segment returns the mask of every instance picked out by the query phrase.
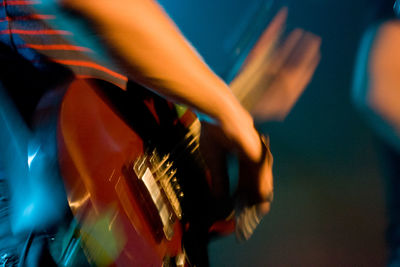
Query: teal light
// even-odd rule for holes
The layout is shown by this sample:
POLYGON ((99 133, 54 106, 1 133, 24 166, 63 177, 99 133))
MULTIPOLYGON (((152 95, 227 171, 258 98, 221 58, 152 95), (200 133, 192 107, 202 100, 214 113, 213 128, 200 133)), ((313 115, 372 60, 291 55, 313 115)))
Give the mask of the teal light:
POLYGON ((393 8, 395 14, 399 17, 400 17, 400 1, 397 0, 394 5, 393 8))
POLYGON ((30 169, 32 161, 35 159, 39 151, 40 147, 41 146, 37 147, 35 151, 33 153, 29 153, 29 150, 28 153, 28 166, 30 169))
POLYGON ((32 212, 34 208, 34 204, 32 203, 28 205, 25 209, 23 213, 23 215, 24 217, 28 217, 32 212))

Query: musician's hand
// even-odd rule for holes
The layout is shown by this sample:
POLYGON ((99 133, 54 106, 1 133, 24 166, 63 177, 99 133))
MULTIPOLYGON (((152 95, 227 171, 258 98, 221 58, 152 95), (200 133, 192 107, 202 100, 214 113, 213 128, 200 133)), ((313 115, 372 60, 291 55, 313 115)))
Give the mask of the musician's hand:
POLYGON ((283 31, 287 16, 287 8, 282 8, 263 32, 245 60, 239 72, 229 86, 237 98, 249 109, 254 105, 253 100, 255 97, 255 89, 264 89, 268 84, 268 78, 265 72, 270 69, 271 56, 273 53, 283 31))
POLYGON ((246 59, 241 71, 231 83, 230 86, 234 93, 252 113, 256 120, 283 120, 290 111, 295 103, 310 81, 313 74, 320 59, 320 45, 321 41, 319 37, 300 29, 295 30, 281 43, 281 34, 283 30, 287 15, 287 9, 283 7, 266 29, 246 59))
POLYGON ((258 75, 259 79, 255 86, 264 86, 264 92, 258 100, 251 112, 256 120, 284 120, 310 81, 319 62, 320 58, 320 47, 321 41, 319 37, 299 29, 295 29, 288 37, 281 46, 277 48, 272 57, 270 62, 266 65, 264 70, 260 70, 262 75, 258 75))
POLYGON ((229 194, 229 181, 226 163, 226 154, 230 152, 237 153, 239 158, 239 181, 237 191, 240 196, 239 201, 243 201, 243 205, 249 205, 258 204, 259 212, 261 216, 268 212, 273 192, 273 183, 272 168, 273 158, 269 148, 269 141, 264 142, 267 144, 262 144, 257 133, 255 143, 260 146, 260 154, 258 158, 253 158, 248 155, 242 150, 238 150, 233 142, 226 136, 221 128, 215 125, 203 122, 200 144, 200 148, 207 165, 211 172, 212 176, 211 185, 211 189, 216 197, 220 199, 226 198, 229 194))
POLYGON ((237 191, 239 196, 239 200, 243 201, 242 205, 258 205, 262 216, 266 214, 269 210, 273 197, 273 176, 272 171, 273 161, 273 157, 269 147, 269 140, 264 138, 262 158, 257 162, 252 161, 245 157, 240 156, 239 165, 239 181, 237 191))

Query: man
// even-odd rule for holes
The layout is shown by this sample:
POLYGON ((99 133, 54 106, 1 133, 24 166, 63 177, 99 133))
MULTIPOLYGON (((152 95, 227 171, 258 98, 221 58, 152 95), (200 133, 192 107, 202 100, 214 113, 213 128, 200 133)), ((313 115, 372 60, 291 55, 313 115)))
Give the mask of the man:
POLYGON ((353 100, 356 105, 369 124, 378 136, 379 151, 382 159, 382 165, 385 182, 387 206, 388 224, 386 235, 389 249, 388 266, 400 266, 400 215, 399 211, 400 205, 400 173, 399 164, 400 156, 399 152, 400 146, 400 52, 400 20, 394 16, 393 7, 399 16, 399 0, 393 5, 394 1, 384 1, 380 3, 382 9, 378 13, 376 23, 367 29, 360 44, 356 66, 353 87, 353 100))
MULTIPOLYGON (((9 0, 3 2, 5 16, 1 23, 8 25, 2 30, 3 38, 8 38, 5 43, 27 59, 38 69, 45 60, 41 59, 43 53, 47 58, 69 68, 77 75, 101 78, 110 81, 124 89, 124 83, 128 79, 132 79, 166 97, 187 105, 211 117, 226 143, 226 148, 240 155, 242 169, 251 168, 250 177, 241 176, 239 183, 242 187, 253 187, 254 196, 242 192, 241 197, 242 206, 246 207, 249 203, 255 203, 253 210, 253 220, 257 221, 269 211, 271 203, 273 186, 272 177, 272 157, 261 141, 250 114, 245 110, 234 96, 227 85, 211 71, 179 32, 156 2, 149 0, 121 0, 113 1, 99 0, 77 1, 73 0, 61 1, 45 1, 41 4, 9 0), (107 52, 80 33, 80 28, 69 28, 73 23, 66 23, 61 17, 71 11, 79 23, 90 24, 89 31, 98 34, 107 52), (54 50, 77 51, 89 60, 72 60, 63 55, 55 55, 54 50), (54 25, 51 29, 42 25, 33 26, 35 33, 23 27, 30 24, 26 20, 38 20, 54 25), (76 38, 73 47, 60 40, 51 40, 54 35, 76 38), (21 6, 29 6, 38 10, 37 14, 28 12, 21 6), (44 46, 37 40, 36 35, 45 36, 44 46), (109 68, 107 62, 111 62, 119 68, 109 68), (31 52, 32 49, 38 51, 40 55, 31 52)), ((237 213, 238 218, 247 218, 247 209, 241 208, 237 213)), ((249 227, 250 223, 237 225, 239 235, 245 231, 240 227, 249 227)), ((246 231, 247 239, 257 224, 251 223, 251 229, 246 231)), ((310 73, 312 74, 318 60, 312 60, 313 64, 310 73)), ((290 101, 292 105, 298 95, 290 101)), ((295 91, 301 93, 303 87, 295 91)))

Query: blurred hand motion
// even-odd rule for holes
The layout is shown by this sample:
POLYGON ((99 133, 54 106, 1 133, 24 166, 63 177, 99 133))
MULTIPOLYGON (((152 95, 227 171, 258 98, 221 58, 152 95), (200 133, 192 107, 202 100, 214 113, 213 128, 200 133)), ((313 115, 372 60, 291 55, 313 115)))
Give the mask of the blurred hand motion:
MULTIPOLYGON (((264 216, 270 211, 271 203, 273 199, 273 175, 272 171, 273 161, 273 157, 269 148, 269 140, 261 136, 263 144, 263 151, 261 159, 256 162, 250 160, 243 155, 239 155, 239 171, 238 184, 235 190, 235 195, 233 201, 235 216, 235 233, 238 241, 244 241, 249 239, 264 216)), ((231 206, 223 206, 230 199, 229 192, 229 180, 227 166, 226 164, 228 151, 232 151, 233 145, 232 143, 217 126, 206 122, 202 122, 201 134, 200 149, 211 175, 210 187, 213 194, 219 201, 218 208, 220 213, 228 216, 231 206)))
POLYGON ((284 120, 298 99, 309 83, 317 67, 321 57, 320 52, 321 39, 317 36, 301 29, 295 29, 284 39, 281 38, 287 15, 287 9, 283 8, 266 29, 247 58, 240 73, 231 84, 232 89, 238 97, 251 112, 255 119, 260 121, 275 120, 279 121, 284 120))

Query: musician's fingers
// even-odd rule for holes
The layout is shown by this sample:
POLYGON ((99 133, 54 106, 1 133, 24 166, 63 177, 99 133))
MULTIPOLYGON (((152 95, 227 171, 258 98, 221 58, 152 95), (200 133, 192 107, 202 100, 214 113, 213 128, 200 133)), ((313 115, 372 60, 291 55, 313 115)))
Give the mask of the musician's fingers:
POLYGON ((316 55, 320 53, 321 38, 311 33, 305 32, 300 40, 297 42, 296 47, 294 47, 284 64, 284 68, 290 70, 290 69, 297 70, 308 69, 311 61, 312 63, 314 60, 316 55))
POLYGON ((299 79, 300 79, 298 83, 299 83, 299 86, 301 86, 305 89, 308 84, 311 80, 317 67, 319 63, 321 58, 321 54, 319 52, 314 58, 314 59, 310 61, 307 67, 305 72, 301 75, 299 79))
POLYGON ((301 71, 292 72, 280 71, 272 83, 260 99, 260 100, 252 110, 252 113, 257 120, 266 120, 270 119, 279 120, 283 120, 290 111, 310 81, 320 60, 320 53, 317 53, 312 60, 308 60, 308 66, 301 69, 301 71))
POLYGON ((260 48, 261 50, 267 45, 268 45, 273 41, 279 38, 281 32, 282 32, 285 25, 286 20, 287 16, 287 8, 283 7, 273 19, 261 35, 254 47, 253 51, 258 51, 260 48))
POLYGON ((313 59, 308 62, 308 66, 302 68, 302 71, 298 71, 294 74, 292 73, 287 75, 281 74, 277 79, 277 83, 280 84, 281 90, 283 95, 285 100, 286 99, 285 103, 281 103, 285 108, 281 108, 284 110, 286 108, 287 114, 292 108, 300 96, 307 86, 311 79, 320 60, 320 54, 318 53, 313 59))
POLYGON ((288 85, 286 89, 293 91, 300 91, 304 90, 306 86, 309 82, 314 74, 315 70, 319 63, 321 56, 319 52, 314 53, 310 54, 306 57, 304 57, 300 64, 295 67, 291 65, 291 67, 283 68, 283 69, 278 78, 286 81, 288 85))
POLYGON ((274 55, 274 58, 271 65, 272 72, 279 72, 279 71, 284 65, 287 61, 293 51, 297 47, 298 43, 301 39, 305 32, 301 29, 294 29, 284 41, 280 47, 277 50, 274 55))
POLYGON ((264 58, 268 54, 269 54, 274 46, 278 41, 283 30, 286 21, 287 15, 287 8, 283 7, 273 19, 264 31, 255 45, 247 57, 243 64, 243 68, 247 67, 251 62, 255 62, 254 59, 259 58, 264 58))

